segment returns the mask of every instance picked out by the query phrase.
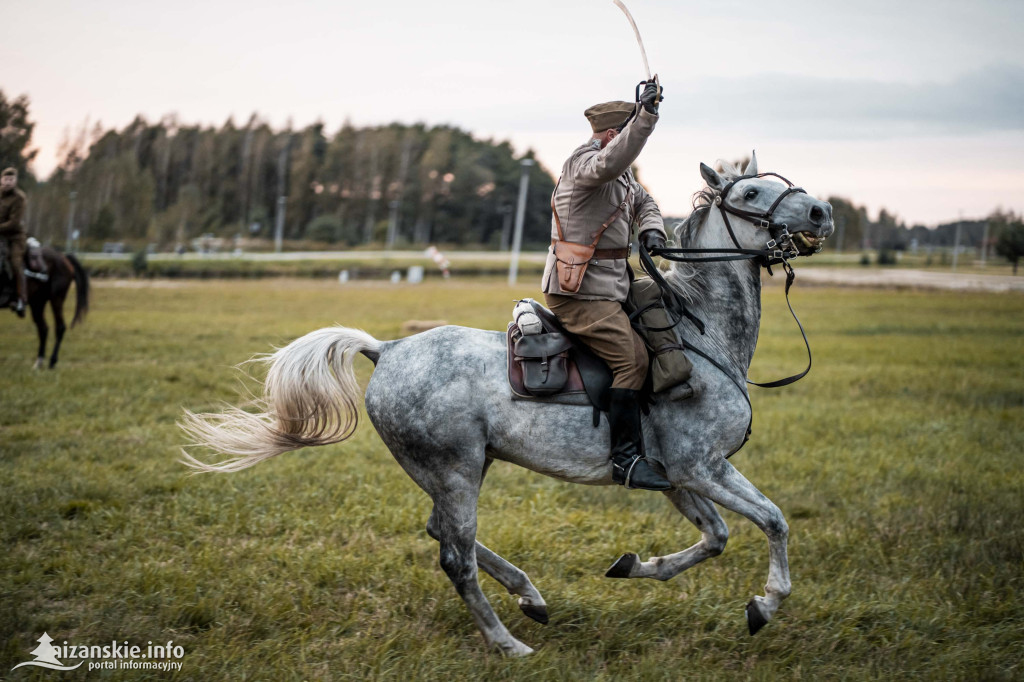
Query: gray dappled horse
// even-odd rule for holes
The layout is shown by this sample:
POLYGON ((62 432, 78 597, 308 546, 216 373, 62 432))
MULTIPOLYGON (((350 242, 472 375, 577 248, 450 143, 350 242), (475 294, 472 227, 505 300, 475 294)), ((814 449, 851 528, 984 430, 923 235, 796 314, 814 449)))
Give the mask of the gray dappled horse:
MULTIPOLYGON (((511 400, 506 375, 505 333, 447 326, 398 340, 380 341, 359 330, 336 326, 312 332, 271 355, 259 414, 232 408, 224 414, 185 414, 182 425, 196 444, 233 456, 217 464, 205 464, 186 454, 186 463, 200 471, 234 472, 289 450, 343 441, 356 429, 359 388, 352 367, 355 353, 362 353, 377 365, 365 393, 366 413, 396 460, 434 502, 426 532, 440 543, 440 563, 468 607, 487 644, 509 655, 530 654, 532 649, 513 637, 496 615, 477 582, 478 566, 518 597, 519 606, 530 618, 547 623, 547 604, 524 572, 476 540, 478 494, 488 467, 496 458, 566 481, 594 485, 612 485, 608 428, 594 428, 591 408, 511 400)), ((780 510, 726 460, 743 443, 750 416, 744 381, 756 346, 760 315, 760 265, 754 260, 674 264, 665 279, 689 302, 689 310, 707 324, 703 337, 688 319, 681 322, 683 336, 719 363, 729 376, 700 356, 692 355, 694 397, 684 401, 658 400, 644 421, 648 458, 663 469, 675 488, 663 494, 701 533, 701 541, 679 552, 642 561, 634 554, 623 555, 608 572, 613 577, 669 579, 724 549, 729 531, 715 504, 746 516, 768 536, 771 563, 764 596, 754 596, 746 610, 751 633, 767 623, 790 592, 787 552, 788 526, 780 510)), ((765 213, 786 188, 762 177, 742 178, 728 163, 721 174, 701 164, 707 186, 697 195, 694 213, 675 230, 681 246, 713 250, 727 248, 762 249, 771 236, 752 220, 729 218, 714 203, 731 181, 726 206, 742 211, 765 213)), ((803 194, 790 194, 774 208, 774 222, 787 225, 799 254, 810 255, 833 230, 830 205, 803 194)), ((757 175, 755 158, 743 175, 757 175)))

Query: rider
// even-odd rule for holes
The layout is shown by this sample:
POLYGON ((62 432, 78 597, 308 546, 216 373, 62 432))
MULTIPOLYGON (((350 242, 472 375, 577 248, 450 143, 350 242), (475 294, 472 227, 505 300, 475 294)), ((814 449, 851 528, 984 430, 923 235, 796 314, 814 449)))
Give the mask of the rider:
POLYGON ((639 241, 649 250, 664 246, 666 239, 662 217, 655 201, 636 181, 630 168, 641 152, 658 119, 661 87, 649 82, 640 98, 640 104, 618 101, 597 104, 583 112, 592 127, 592 138, 574 151, 564 164, 552 198, 552 240, 570 242, 569 248, 590 244, 597 238, 596 248, 576 289, 570 284, 563 288, 553 244, 546 263, 542 286, 547 304, 565 328, 574 334, 609 365, 613 375, 610 399, 611 456, 613 480, 628 487, 666 491, 672 485, 649 465, 644 456, 638 393, 645 383, 648 367, 647 350, 622 307, 628 292, 632 273, 627 262, 632 222, 638 222, 639 241))
POLYGON ((10 305, 20 317, 24 317, 27 300, 27 292, 23 258, 26 248, 26 232, 22 222, 26 204, 26 196, 17 186, 17 170, 11 166, 0 172, 0 237, 7 240, 9 247, 9 256, 17 292, 17 299, 10 305))

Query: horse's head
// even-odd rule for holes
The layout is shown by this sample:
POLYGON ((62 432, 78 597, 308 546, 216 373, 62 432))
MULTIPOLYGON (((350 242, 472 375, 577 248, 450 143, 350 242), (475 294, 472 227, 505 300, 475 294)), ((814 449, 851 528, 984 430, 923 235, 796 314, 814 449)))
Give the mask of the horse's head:
POLYGON ((735 246, 744 249, 764 249, 772 240, 785 249, 785 232, 791 236, 793 246, 800 255, 808 256, 821 250, 823 240, 832 234, 834 228, 831 204, 812 197, 780 176, 772 173, 758 174, 756 155, 752 155, 751 160, 742 173, 725 162, 721 173, 703 163, 699 167, 708 187, 698 195, 698 202, 711 208, 707 223, 715 223, 722 227, 735 246))

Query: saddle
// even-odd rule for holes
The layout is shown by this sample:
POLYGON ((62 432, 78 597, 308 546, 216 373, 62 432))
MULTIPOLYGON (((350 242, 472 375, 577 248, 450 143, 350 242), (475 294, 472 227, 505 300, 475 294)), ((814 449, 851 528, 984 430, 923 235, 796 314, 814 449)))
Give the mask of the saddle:
MULTIPOLYGON (((513 400, 526 400, 549 403, 594 406, 594 427, 599 424, 600 411, 608 411, 609 403, 608 391, 612 383, 612 373, 608 366, 581 341, 561 325, 554 313, 533 299, 524 299, 516 308, 517 313, 527 306, 527 312, 533 315, 528 321, 522 314, 515 314, 507 329, 507 374, 513 400)), ((693 388, 686 382, 688 375, 670 386, 661 385, 660 390, 672 389, 669 397, 673 400, 681 400, 693 396, 693 388)), ((653 401, 654 383, 650 372, 643 392, 645 406, 653 401)), ((652 372, 657 365, 651 362, 652 372)))
POLYGON ((609 404, 607 392, 612 382, 612 374, 606 363, 561 325, 554 313, 533 299, 524 299, 520 304, 526 304, 539 323, 540 333, 524 335, 517 319, 509 324, 507 332, 508 356, 508 378, 513 400, 526 400, 575 405, 594 405, 596 426, 600 411, 607 411, 609 404))
POLYGON ((41 244, 35 239, 30 237, 27 241, 27 247, 25 253, 25 275, 44 282, 48 280, 48 269, 43 254, 43 250, 41 244))

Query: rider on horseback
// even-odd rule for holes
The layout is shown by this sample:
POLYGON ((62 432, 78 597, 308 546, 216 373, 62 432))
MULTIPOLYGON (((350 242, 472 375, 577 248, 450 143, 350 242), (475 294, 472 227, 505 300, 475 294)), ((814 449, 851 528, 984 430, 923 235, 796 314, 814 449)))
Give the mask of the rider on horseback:
POLYGON ((8 252, 18 296, 11 306, 20 317, 24 317, 27 300, 27 291, 23 258, 26 248, 26 232, 22 222, 25 210, 26 196, 17 186, 17 170, 9 166, 0 175, 0 238, 7 240, 9 247, 8 252))
POLYGON ((546 303, 565 328, 572 332, 608 364, 613 374, 609 413, 613 481, 628 487, 666 491, 672 485, 649 465, 644 456, 638 393, 645 383, 648 369, 647 350, 622 307, 628 293, 632 274, 627 262, 633 221, 638 223, 639 240, 649 250, 665 245, 666 239, 662 217, 654 199, 636 182, 630 168, 641 152, 658 119, 661 87, 650 82, 640 97, 640 104, 618 101, 595 105, 584 112, 594 132, 591 140, 574 151, 564 165, 553 195, 552 247, 546 262, 542 285, 546 303))

